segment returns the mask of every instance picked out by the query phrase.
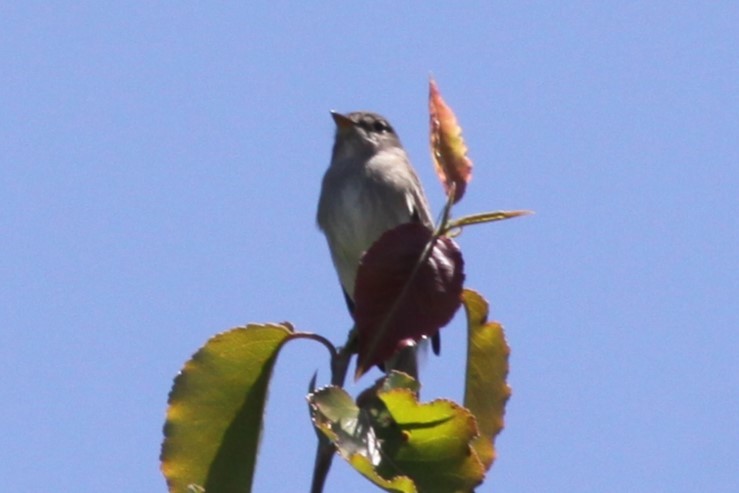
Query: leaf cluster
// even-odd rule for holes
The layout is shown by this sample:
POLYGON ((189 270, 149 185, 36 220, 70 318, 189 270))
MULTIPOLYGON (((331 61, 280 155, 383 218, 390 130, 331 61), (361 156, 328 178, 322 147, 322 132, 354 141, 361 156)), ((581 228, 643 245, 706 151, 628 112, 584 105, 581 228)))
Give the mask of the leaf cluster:
POLYGON ((448 198, 435 232, 411 223, 387 231, 365 254, 357 274, 355 328, 343 346, 337 347, 318 334, 295 330, 290 324, 252 324, 215 335, 185 363, 170 392, 160 463, 170 492, 242 493, 251 491, 270 377, 281 348, 294 339, 309 339, 325 346, 331 358, 332 384, 316 390, 314 377, 307 397, 311 419, 319 437, 312 492, 321 493, 333 456, 338 454, 375 485, 388 492, 469 492, 482 483, 496 456, 495 438, 503 428, 505 405, 511 393, 507 380, 509 349, 500 323, 488 321, 489 307, 482 295, 464 287, 464 260, 453 236, 466 226, 521 216, 528 211, 490 212, 452 219, 451 209, 463 196, 473 168, 455 116, 442 98, 435 82, 431 79, 429 99, 432 160, 448 198), (420 383, 404 373, 389 372, 354 399, 343 388, 352 355, 357 354, 356 378, 360 378, 369 368, 384 361, 402 348, 433 336, 449 322, 461 305, 467 317, 467 355, 463 406, 443 398, 421 403, 419 399, 420 383))

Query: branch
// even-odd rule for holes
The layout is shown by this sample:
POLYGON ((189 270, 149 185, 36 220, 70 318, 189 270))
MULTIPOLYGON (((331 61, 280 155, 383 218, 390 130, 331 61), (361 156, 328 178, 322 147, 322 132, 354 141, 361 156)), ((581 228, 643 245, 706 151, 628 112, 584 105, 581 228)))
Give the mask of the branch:
MULTIPOLYGON (((336 450, 334 446, 324 434, 318 431, 318 443, 315 457, 311 493, 322 493, 329 470, 336 450)), ((352 355, 356 352, 356 331, 352 329, 349 334, 346 344, 337 351, 334 349, 331 353, 331 385, 339 387, 343 387, 345 382, 346 376, 352 355)), ((315 382, 315 377, 310 386, 313 387, 315 382)), ((333 347, 330 342, 326 341, 332 349, 333 347)))

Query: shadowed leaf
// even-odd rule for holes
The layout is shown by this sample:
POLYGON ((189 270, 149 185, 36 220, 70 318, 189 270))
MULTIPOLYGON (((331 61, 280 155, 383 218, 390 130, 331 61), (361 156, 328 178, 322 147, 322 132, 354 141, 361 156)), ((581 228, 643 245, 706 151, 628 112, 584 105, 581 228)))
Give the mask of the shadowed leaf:
POLYGON ((388 359, 399 349, 423 338, 433 336, 438 330, 449 322, 461 303, 462 284, 464 279, 462 254, 454 241, 445 237, 436 238, 427 251, 434 234, 421 224, 407 223, 386 232, 365 254, 358 269, 355 293, 355 319, 359 340, 359 353, 356 377, 361 376, 367 369, 388 359), (429 252, 424 262, 418 263, 424 252, 429 252))
POLYGON ((495 458, 494 440, 503 428, 505 405, 511 394, 511 390, 506 382, 510 349, 506 342, 502 326, 497 322, 488 322, 488 304, 481 295, 469 289, 464 289, 463 300, 468 321, 468 353, 464 404, 476 417, 480 436, 475 439, 473 446, 484 465, 486 470, 490 468, 495 458))
POLYGON ((190 487, 204 487, 207 492, 227 493, 248 492, 251 488, 266 399, 267 388, 275 360, 281 346, 295 335, 291 327, 284 325, 250 325, 219 334, 210 339, 186 364, 175 380, 170 394, 161 455, 161 468, 167 480, 169 491, 173 493, 187 493, 190 487))
POLYGON ((472 161, 467 157, 467 148, 462 137, 462 131, 452 110, 444 101, 434 80, 430 78, 429 85, 430 141, 431 145, 431 152, 436 171, 448 196, 454 183, 454 203, 458 202, 464 195, 467 183, 471 180, 472 161))
POLYGON ((314 408, 314 423, 336 446, 341 456, 372 482, 386 491, 410 493, 416 491, 433 493, 468 492, 481 483, 485 470, 470 445, 477 433, 474 417, 469 411, 448 400, 438 400, 424 404, 419 403, 410 381, 400 377, 393 383, 379 384, 377 395, 360 408, 351 402, 351 398, 341 389, 334 387, 320 390, 309 397, 309 401, 314 408), (402 385, 393 389, 394 384, 402 385))
POLYGON ((356 454, 366 457, 372 464, 379 464, 380 460, 379 451, 379 443, 369 422, 369 417, 354 402, 350 395, 340 387, 329 386, 312 393, 308 397, 308 401, 311 408, 314 425, 330 439, 343 457, 348 458, 356 454))
POLYGON ((331 386, 319 390, 308 395, 308 402, 311 407, 314 426, 328 438, 334 445, 339 454, 359 472, 376 485, 386 491, 396 493, 416 493, 415 485, 408 477, 398 476, 388 479, 381 477, 374 468, 380 463, 379 444, 373 430, 369 425, 368 415, 355 405, 351 397, 342 388, 331 386))

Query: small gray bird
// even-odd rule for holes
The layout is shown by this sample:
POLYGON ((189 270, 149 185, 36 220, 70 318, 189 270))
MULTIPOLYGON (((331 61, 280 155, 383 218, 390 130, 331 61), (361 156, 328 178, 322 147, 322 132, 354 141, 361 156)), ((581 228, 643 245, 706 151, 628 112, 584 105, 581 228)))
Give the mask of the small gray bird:
MULTIPOLYGON (((337 127, 330 165, 323 178, 317 214, 318 225, 325 235, 349 310, 353 315, 355 280, 360 259, 366 250, 386 231, 404 223, 419 222, 432 230, 433 225, 427 200, 419 180, 397 135, 385 118, 372 112, 353 112, 346 115, 331 111, 337 127)), ((418 377, 415 347, 400 351, 393 361, 386 363, 386 370, 397 369, 418 377)), ((440 345, 437 333, 432 340, 433 351, 438 354, 440 345)))

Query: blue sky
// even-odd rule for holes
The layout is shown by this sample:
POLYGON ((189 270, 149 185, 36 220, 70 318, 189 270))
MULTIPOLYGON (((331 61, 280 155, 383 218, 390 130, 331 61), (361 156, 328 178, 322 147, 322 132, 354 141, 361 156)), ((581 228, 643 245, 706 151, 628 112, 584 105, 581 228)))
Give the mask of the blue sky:
MULTIPOLYGON (((536 210, 535 216, 468 229, 459 240, 466 258, 467 284, 490 299, 493 317, 504 323, 512 350, 510 382, 513 387, 497 461, 480 492, 739 492, 739 206, 739 8, 736 3, 616 2, 378 2, 366 4, 226 3, 7 2, 0 7, 0 399, 0 472, 5 490, 23 492, 166 491, 157 462, 170 381, 187 358, 213 333, 246 323, 289 320, 302 330, 320 332, 340 344, 349 323, 324 240, 315 226, 315 206, 333 138, 329 109, 383 112, 396 127, 421 176, 435 211, 444 203, 428 154, 427 77, 432 72, 463 126, 475 174, 457 214, 518 207, 536 210)), ((307 418, 304 394, 314 370, 324 384, 328 374, 323 348, 303 340, 287 347, 279 359, 271 392, 255 491, 307 491, 315 437, 307 418)), ((423 396, 461 398, 464 330, 460 317, 442 332, 443 357, 427 357, 423 396)), ((375 491, 346 465, 337 460, 326 491, 375 491)))

